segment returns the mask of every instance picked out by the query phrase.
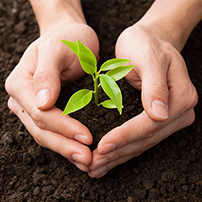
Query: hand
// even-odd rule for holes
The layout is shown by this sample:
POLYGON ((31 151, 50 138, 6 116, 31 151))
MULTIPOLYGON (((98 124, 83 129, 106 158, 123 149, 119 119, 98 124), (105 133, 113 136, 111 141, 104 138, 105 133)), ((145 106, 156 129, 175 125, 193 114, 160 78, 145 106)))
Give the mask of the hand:
POLYGON ((61 117, 62 111, 55 107, 54 105, 60 93, 61 83, 69 82, 78 78, 85 74, 81 67, 75 54, 65 45, 61 41, 62 39, 75 41, 78 39, 92 50, 98 58, 98 50, 99 48, 97 36, 91 28, 82 23, 69 23, 63 20, 59 23, 57 23, 28 47, 19 63, 12 72, 6 81, 6 89, 10 96, 8 103, 9 108, 18 116, 33 137, 39 145, 46 147, 62 155, 83 171, 89 171, 88 165, 91 163, 92 158, 92 154, 89 148, 83 144, 90 145, 92 142, 92 136, 90 132, 86 127, 76 120, 67 116, 61 117))
POLYGON ((90 166, 91 171, 89 173, 89 177, 101 177, 116 166, 136 157, 160 142, 171 134, 191 124, 194 120, 195 116, 193 108, 197 102, 198 98, 195 88, 190 80, 185 63, 179 52, 173 47, 172 43, 164 40, 157 34, 141 24, 136 24, 125 30, 120 36, 116 45, 116 56, 118 57, 131 59, 135 66, 131 72, 126 77, 130 84, 141 91, 142 97, 142 102, 144 109, 142 113, 109 132, 102 138, 98 145, 97 149, 93 151, 93 160, 90 166))

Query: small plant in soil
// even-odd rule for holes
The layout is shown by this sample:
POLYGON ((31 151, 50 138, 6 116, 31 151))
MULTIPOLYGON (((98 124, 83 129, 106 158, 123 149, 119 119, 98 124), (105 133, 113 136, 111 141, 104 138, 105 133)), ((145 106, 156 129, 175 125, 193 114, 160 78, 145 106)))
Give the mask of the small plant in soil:
POLYGON ((71 96, 62 114, 63 116, 69 114, 78 110, 86 106, 92 100, 93 94, 94 96, 95 104, 98 106, 102 105, 103 107, 111 109, 116 108, 119 112, 121 116, 122 113, 122 107, 123 109, 122 100, 122 94, 120 89, 116 82, 126 76, 135 65, 131 65, 123 66, 123 65, 131 61, 127 59, 118 58, 110 59, 103 63, 98 72, 97 65, 97 61, 95 56, 91 50, 84 45, 78 40, 75 42, 63 40, 61 41, 65 44, 78 56, 81 66, 86 73, 91 75, 94 83, 94 90, 84 89, 78 91, 71 96), (98 93, 99 87, 103 87, 102 88, 109 98, 109 99, 99 103, 98 100, 98 93), (107 72, 104 75, 103 72, 107 72))

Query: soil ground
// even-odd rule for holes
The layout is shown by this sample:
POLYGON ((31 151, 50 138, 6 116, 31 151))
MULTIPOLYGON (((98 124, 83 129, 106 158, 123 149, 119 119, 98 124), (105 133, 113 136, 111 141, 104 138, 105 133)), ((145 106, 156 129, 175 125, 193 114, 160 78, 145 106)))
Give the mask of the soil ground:
MULTIPOLYGON (((179 202, 184 201, 197 202, 202 201, 202 119, 202 108, 201 104, 202 88, 202 22, 198 25, 192 33, 182 53, 188 67, 191 79, 196 87, 199 95, 199 101, 196 107, 196 121, 189 127, 177 132, 159 144, 138 157, 118 166, 101 179, 92 179, 61 156, 47 149, 38 146, 21 122, 7 107, 8 96, 4 89, 4 83, 6 78, 18 62, 24 51, 30 43, 38 37, 38 27, 32 10, 28 1, 24 0, 1 0, 0 7, 0 129, 0 202, 36 202, 93 201, 113 202, 124 201, 131 202, 136 201, 147 202, 151 201, 160 202, 179 202)), ((114 45, 118 36, 125 28, 139 20, 153 2, 148 0, 84 0, 82 4, 88 23, 97 32, 101 45, 100 54, 101 62, 114 57, 114 45)), ((121 118, 115 110, 106 110, 102 108, 94 108, 93 104, 73 115, 89 127, 95 139, 92 149, 96 147, 97 141, 108 131, 141 112, 142 108, 140 100, 140 94, 124 80, 120 80, 119 84, 124 93, 124 112, 121 118), (89 108, 94 109, 89 112, 89 108)), ((57 105, 63 108, 65 103, 62 98, 69 96, 82 85, 88 86, 91 82, 88 77, 84 78, 71 84, 71 88, 67 87, 63 88, 57 105)))

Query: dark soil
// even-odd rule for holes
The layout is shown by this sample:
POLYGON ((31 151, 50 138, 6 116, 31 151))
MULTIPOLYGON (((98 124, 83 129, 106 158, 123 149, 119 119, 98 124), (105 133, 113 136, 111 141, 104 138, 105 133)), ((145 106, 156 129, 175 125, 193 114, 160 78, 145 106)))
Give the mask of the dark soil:
MULTIPOLYGON (((202 201, 202 119, 202 104, 200 98, 196 108, 196 121, 189 127, 174 134, 142 155, 114 169, 101 179, 92 179, 61 156, 36 144, 34 140, 20 121, 7 107, 8 96, 4 89, 4 83, 6 78, 18 62, 24 51, 30 43, 38 37, 38 27, 32 10, 28 1, 24 0, 1 0, 0 7, 0 121, 0 202, 27 202, 44 201, 48 202, 77 201, 105 201, 109 202, 122 201, 132 202, 137 201, 155 201, 159 202, 166 201, 172 202, 184 201, 197 202, 202 201)), ((114 57, 114 45, 118 36, 125 28, 139 20, 153 2, 148 0, 87 0, 82 2, 84 11, 89 25, 93 27, 99 36, 101 47, 100 54, 101 62, 114 57)), ((94 149, 99 139, 108 131, 141 112, 142 108, 140 100, 140 94, 123 79, 119 83, 124 95, 124 106, 123 115, 119 116, 116 110, 109 110, 98 108, 92 103, 84 109, 72 115, 87 126, 95 137, 93 147, 94 149)), ((185 47, 182 54, 187 64, 191 79, 195 85, 201 99, 202 91, 202 23, 200 23, 194 30, 185 47)), ((87 87, 92 83, 88 76, 71 84, 71 87, 64 87, 57 105, 63 108, 68 97, 83 85, 87 87), (61 99, 65 96, 65 100, 61 99)), ((101 100, 104 95, 100 94, 101 100)))

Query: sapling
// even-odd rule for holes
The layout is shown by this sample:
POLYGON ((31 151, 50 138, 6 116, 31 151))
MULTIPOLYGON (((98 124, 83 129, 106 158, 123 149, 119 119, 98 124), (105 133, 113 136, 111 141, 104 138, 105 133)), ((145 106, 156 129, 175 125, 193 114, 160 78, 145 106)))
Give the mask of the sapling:
POLYGON ((112 109, 116 107, 119 112, 121 116, 122 113, 122 94, 120 89, 116 82, 126 76, 134 66, 134 65, 121 66, 131 61, 127 59, 117 58, 111 59, 103 63, 98 72, 97 65, 97 61, 95 56, 91 50, 84 45, 78 40, 75 42, 63 40, 61 41, 65 44, 78 56, 81 66, 86 73, 91 75, 94 83, 94 90, 84 89, 78 91, 71 96, 62 114, 62 115, 66 115, 76 111, 86 106, 91 100, 94 94, 95 105, 99 106, 102 105, 103 107, 112 109), (98 102, 98 92, 100 85, 109 98, 101 103, 98 102), (103 73, 104 71, 108 71, 104 74, 103 73))

